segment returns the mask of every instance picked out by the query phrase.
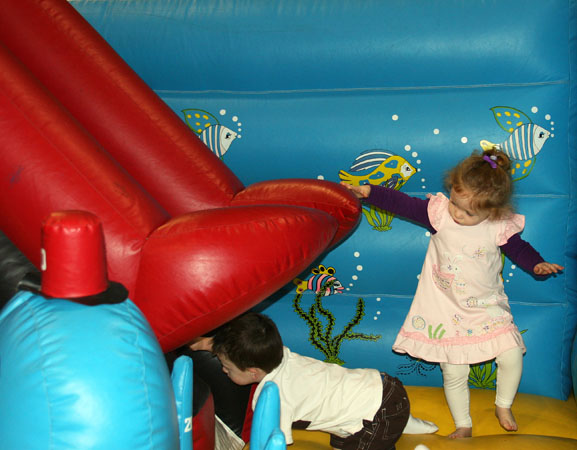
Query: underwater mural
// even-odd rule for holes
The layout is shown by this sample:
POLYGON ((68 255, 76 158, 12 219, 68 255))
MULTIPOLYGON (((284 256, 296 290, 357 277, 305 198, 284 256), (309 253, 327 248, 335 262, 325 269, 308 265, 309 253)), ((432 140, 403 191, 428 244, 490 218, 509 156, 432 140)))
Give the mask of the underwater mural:
POLYGON ((358 298, 354 315, 348 322, 340 333, 334 335, 336 320, 334 313, 324 305, 322 299, 342 292, 342 289, 335 289, 335 286, 341 286, 340 282, 333 276, 336 270, 332 267, 327 267, 320 265, 311 271, 312 276, 305 280, 295 279, 293 283, 297 285, 293 306, 298 316, 306 322, 309 328, 309 342, 326 357, 323 361, 342 365, 346 362, 339 357, 341 346, 345 340, 353 340, 376 341, 380 339, 382 335, 358 333, 352 330, 362 322, 365 312, 365 306, 363 298, 358 298), (307 312, 303 306, 302 301, 303 293, 308 290, 315 292, 315 298, 307 312), (319 281, 324 283, 319 288, 317 284, 319 281))
MULTIPOLYGON (((403 157, 389 152, 385 150, 374 149, 376 150, 368 150, 362 153, 355 159, 348 172, 343 170, 339 171, 339 176, 340 180, 355 186, 366 184, 380 185, 398 190, 418 171, 403 157)), ((391 229, 390 225, 395 215, 384 210, 371 205, 363 205, 363 214, 374 229, 378 231, 387 231, 391 229)))
MULTIPOLYGON (((185 121, 190 129, 208 146, 215 155, 222 159, 225 153, 229 150, 231 145, 234 140, 241 137, 240 133, 242 125, 236 116, 231 119, 238 125, 238 133, 220 123, 216 116, 206 111, 199 109, 185 109, 181 111, 183 112, 185 121)), ((226 110, 220 110, 220 115, 223 116, 226 114, 226 110)))
POLYGON ((512 165, 511 173, 514 181, 520 180, 528 176, 533 169, 536 161, 536 156, 542 149, 548 139, 553 136, 551 132, 540 126, 533 123, 528 115, 516 108, 505 106, 498 106, 490 108, 498 125, 510 135, 505 140, 497 145, 487 140, 483 140, 479 143, 484 150, 495 148, 501 150, 511 159, 512 165))

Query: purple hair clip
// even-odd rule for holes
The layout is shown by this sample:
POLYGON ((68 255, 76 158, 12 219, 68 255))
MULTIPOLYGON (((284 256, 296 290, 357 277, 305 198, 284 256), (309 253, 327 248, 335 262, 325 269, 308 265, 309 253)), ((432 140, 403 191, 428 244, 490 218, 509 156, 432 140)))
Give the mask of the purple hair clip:
POLYGON ((497 158, 495 155, 487 156, 489 155, 485 155, 484 154, 483 159, 490 164, 493 169, 495 169, 498 167, 496 162, 497 158))

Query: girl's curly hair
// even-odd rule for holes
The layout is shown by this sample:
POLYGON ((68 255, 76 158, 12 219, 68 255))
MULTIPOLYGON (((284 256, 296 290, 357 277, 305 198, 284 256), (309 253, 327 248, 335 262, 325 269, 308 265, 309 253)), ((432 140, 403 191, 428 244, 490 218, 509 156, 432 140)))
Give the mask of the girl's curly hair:
POLYGON ((448 172, 445 178, 445 185, 449 193, 452 189, 457 193, 469 192, 472 194, 471 201, 471 207, 477 211, 489 211, 489 220, 495 220, 505 217, 513 212, 513 207, 511 202, 513 191, 513 182, 510 174, 511 162, 508 156, 497 148, 482 151, 475 150, 471 155, 463 160, 456 166, 448 172))

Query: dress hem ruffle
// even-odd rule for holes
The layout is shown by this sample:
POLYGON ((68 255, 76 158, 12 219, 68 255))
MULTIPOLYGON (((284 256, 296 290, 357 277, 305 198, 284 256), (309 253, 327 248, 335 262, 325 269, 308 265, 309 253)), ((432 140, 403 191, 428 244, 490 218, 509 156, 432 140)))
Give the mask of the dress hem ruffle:
POLYGON ((409 333, 401 329, 392 347, 395 352, 402 353, 406 353, 413 357, 421 359, 428 362, 458 364, 474 364, 489 361, 508 350, 518 347, 525 353, 526 349, 522 337, 516 328, 504 333, 502 333, 489 339, 465 344, 443 343, 438 340, 432 339, 427 339, 421 336, 420 339, 414 339, 410 336, 415 333, 409 333))

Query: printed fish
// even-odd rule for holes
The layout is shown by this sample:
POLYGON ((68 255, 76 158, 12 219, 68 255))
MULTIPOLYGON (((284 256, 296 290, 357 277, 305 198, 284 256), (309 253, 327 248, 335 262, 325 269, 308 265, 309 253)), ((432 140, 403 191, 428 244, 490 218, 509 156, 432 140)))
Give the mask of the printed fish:
POLYGON ((292 281, 297 286, 296 290, 299 294, 307 290, 313 291, 317 294, 320 293, 324 285, 328 282, 334 282, 330 289, 325 289, 324 296, 336 294, 340 294, 343 292, 344 288, 338 279, 334 277, 336 270, 332 267, 326 267, 320 264, 317 268, 311 269, 312 276, 305 280, 297 278, 292 281))
POLYGON ((222 125, 212 125, 202 131, 200 135, 201 140, 220 158, 227 152, 231 144, 237 137, 237 133, 222 125))
POLYGON ((339 171, 339 178, 343 181, 352 185, 372 184, 377 185, 381 185, 398 190, 416 173, 416 169, 403 157, 381 150, 369 150, 360 154, 355 160, 350 169, 350 173, 343 170, 339 171))
POLYGON ((531 123, 527 123, 518 127, 509 135, 508 139, 500 144, 494 144, 485 140, 481 141, 481 145, 484 150, 491 148, 496 148, 504 152, 513 160, 525 161, 534 158, 542 149, 545 143, 551 135, 549 131, 538 125, 531 123))
POLYGON ((187 124, 211 150, 217 156, 222 159, 224 155, 229 149, 231 144, 239 135, 227 127, 220 124, 217 118, 213 115, 205 111, 196 109, 186 109, 182 110, 187 124))

